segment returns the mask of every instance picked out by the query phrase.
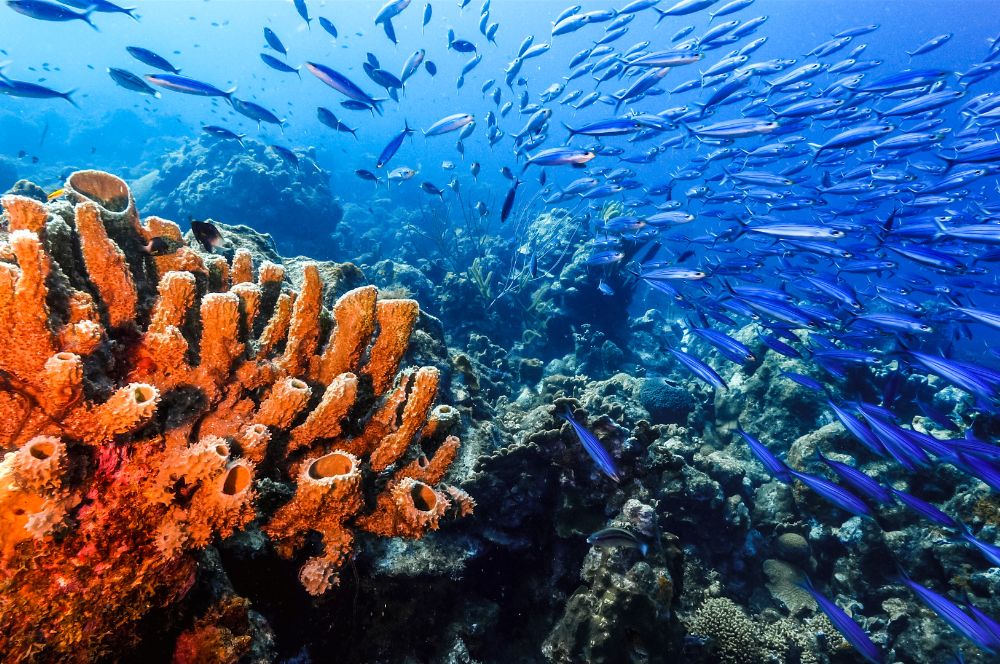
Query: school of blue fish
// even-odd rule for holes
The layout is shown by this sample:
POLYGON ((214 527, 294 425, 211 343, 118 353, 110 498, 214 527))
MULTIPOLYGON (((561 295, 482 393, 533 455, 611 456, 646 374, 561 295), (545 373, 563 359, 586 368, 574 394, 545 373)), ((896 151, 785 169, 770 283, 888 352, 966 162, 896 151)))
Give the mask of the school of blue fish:
MULTIPOLYGON (((315 108, 319 121, 336 132, 384 135, 384 148, 370 167, 355 172, 364 181, 406 183, 419 173, 395 159, 407 141, 455 137, 457 153, 465 160, 464 140, 481 126, 495 155, 506 155, 508 188, 494 217, 502 225, 517 209, 519 199, 537 193, 547 206, 575 206, 586 234, 594 285, 606 298, 649 288, 685 320, 689 334, 713 347, 723 361, 741 366, 758 358, 734 333, 752 322, 765 351, 803 360, 814 370, 809 374, 786 372, 782 378, 825 396, 830 411, 857 440, 859 453, 891 460, 909 472, 948 463, 1000 492, 1000 447, 973 434, 973 427, 934 409, 927 394, 903 400, 900 387, 912 375, 933 376, 963 391, 981 414, 995 414, 1000 406, 1000 372, 995 334, 1000 327, 996 265, 1000 260, 1000 87, 1000 36, 971 53, 962 72, 921 67, 921 55, 949 46, 950 33, 912 45, 909 68, 891 71, 865 51, 879 36, 880 25, 845 25, 810 51, 762 61, 753 55, 770 39, 767 16, 754 13, 754 0, 637 0, 591 12, 574 5, 551 17, 551 35, 521 35, 491 19, 490 0, 480 6, 479 35, 446 34, 448 50, 468 59, 457 82, 459 89, 499 37, 520 46, 504 71, 490 72, 477 91, 496 108, 480 116, 458 106, 427 127, 387 127, 376 118, 386 103, 406 104, 404 89, 415 76, 432 86, 438 69, 421 48, 396 63, 382 63, 373 54, 351 53, 367 78, 350 77, 329 62, 290 63, 283 37, 263 26, 262 65, 289 75, 288 85, 325 85, 335 91, 341 108, 369 119, 348 124, 326 105, 315 108), (555 81, 528 81, 520 75, 525 61, 547 56, 556 39, 584 44, 555 81), (881 392, 876 404, 856 398, 844 381, 861 370, 881 392), (940 439, 903 424, 915 411, 954 435, 940 439), (661 24, 655 41, 628 42, 632 21, 661 24), (574 112, 590 106, 607 109, 597 121, 576 122, 574 112), (661 179, 638 179, 634 165, 660 164, 661 179), (617 215, 602 214, 612 201, 621 206, 617 215), (766 286, 776 274, 783 287, 766 286)), ((1000 549, 933 504, 821 454, 827 477, 796 471, 750 431, 736 433, 776 481, 803 485, 847 513, 877 522, 879 506, 897 503, 981 553, 985 562, 1000 567, 1000 549)), ((162 55, 131 44, 127 53, 155 74, 110 67, 106 73, 126 92, 158 98, 162 91, 217 99, 254 122, 286 126, 274 111, 209 82, 188 77, 162 55)), ((901 560, 900 582, 977 649, 1000 654, 1000 625, 968 600, 957 601, 909 579, 901 560)), ((104 0, 6 0, 8 9, 41 21, 82 22, 98 30, 120 14, 141 21, 139 11, 104 0)), ((373 21, 394 44, 396 25, 417 27, 436 40, 433 3, 411 7, 411 0, 389 0, 373 21)), ((866 662, 881 662, 883 656, 856 621, 807 581, 804 588, 866 662)), ((74 101, 73 93, 14 78, 9 65, 0 70, 0 93, 14 97, 74 101)), ((723 374, 689 349, 671 348, 678 365, 716 390, 728 389, 723 374)), ((614 461, 598 440, 566 412, 583 448, 610 480, 619 480, 614 461)), ((328 37, 338 38, 338 26, 297 0, 293 7, 307 25, 315 18, 328 37)), ((459 192, 458 175, 449 183, 422 182, 419 189, 442 200, 459 192)), ((613 529, 591 539, 647 549, 627 532, 613 529)), ((243 141, 244 134, 208 123, 202 129, 219 140, 243 141)), ((297 165, 302 151, 272 144, 279 157, 297 165)), ((522 268, 538 279, 537 257, 528 256, 522 268)), ((481 161, 469 154, 469 176, 478 177, 481 161)))

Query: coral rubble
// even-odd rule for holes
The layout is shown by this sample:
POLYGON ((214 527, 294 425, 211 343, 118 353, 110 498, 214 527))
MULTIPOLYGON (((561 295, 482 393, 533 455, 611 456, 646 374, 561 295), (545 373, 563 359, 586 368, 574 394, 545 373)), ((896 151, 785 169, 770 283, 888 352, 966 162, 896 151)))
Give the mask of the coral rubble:
MULTIPOLYGON (((0 348, 0 445, 9 451, 0 464, 0 651, 12 660, 88 660, 123 652, 137 643, 141 619, 184 598, 197 577, 196 551, 241 529, 261 527, 282 557, 295 557, 312 532, 323 537, 322 552, 305 560, 299 578, 310 593, 321 594, 333 584, 361 531, 384 537, 420 538, 447 514, 468 515, 474 503, 461 489, 440 484, 460 445, 432 413, 440 373, 433 366, 398 371, 419 312, 415 301, 380 299, 374 286, 347 291, 329 310, 324 306, 324 285, 316 264, 305 264, 298 292, 285 286, 285 268, 269 261, 254 267, 249 251, 238 249, 230 261, 188 247, 177 224, 154 216, 141 220, 129 188, 114 175, 84 170, 67 179, 67 200, 48 205, 13 194, 2 199, 8 232, 0 248, 0 326, 6 341, 0 348), (263 478, 295 483, 293 498, 272 512, 255 512, 256 484, 263 478)), ((211 625, 211 615, 178 645, 179 661, 196 661, 200 642, 224 641, 233 658, 248 647, 244 637, 211 625)), ((239 608, 235 600, 215 610, 215 620, 239 608)))

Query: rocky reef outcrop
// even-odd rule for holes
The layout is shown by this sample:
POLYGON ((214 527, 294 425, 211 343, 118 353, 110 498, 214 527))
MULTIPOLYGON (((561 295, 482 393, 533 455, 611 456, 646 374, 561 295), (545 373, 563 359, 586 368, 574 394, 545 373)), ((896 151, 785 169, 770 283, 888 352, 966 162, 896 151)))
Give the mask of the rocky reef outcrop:
POLYGON ((244 139, 242 144, 235 141, 220 141, 206 136, 197 141, 189 142, 165 156, 157 168, 132 183, 137 196, 143 201, 144 209, 170 219, 210 219, 229 224, 246 224, 261 232, 271 233, 278 239, 280 252, 285 255, 301 254, 320 259, 334 258, 329 238, 343 217, 343 209, 330 186, 331 175, 319 166, 311 149, 298 157, 298 164, 290 162, 263 144, 251 139, 244 139))

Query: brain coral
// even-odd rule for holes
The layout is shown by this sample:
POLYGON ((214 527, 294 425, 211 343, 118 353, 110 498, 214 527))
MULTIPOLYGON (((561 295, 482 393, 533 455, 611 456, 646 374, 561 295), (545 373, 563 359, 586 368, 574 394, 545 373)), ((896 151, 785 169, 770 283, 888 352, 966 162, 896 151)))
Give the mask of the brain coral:
POLYGON ((458 438, 443 435, 432 413, 439 373, 432 367, 399 370, 419 308, 412 300, 378 300, 375 287, 356 288, 326 310, 317 266, 306 264, 299 293, 286 288, 283 267, 270 262, 254 267, 249 252, 237 251, 232 261, 197 253, 185 244, 177 224, 153 216, 140 221, 129 187, 112 175, 85 170, 71 175, 66 185, 68 200, 48 205, 17 195, 2 198, 8 233, 0 249, 0 446, 8 451, 0 465, 0 650, 7 660, 90 660, 122 651, 136 641, 139 619, 184 597, 195 579, 194 551, 259 519, 281 556, 293 557, 312 531, 322 536, 322 552, 304 561, 299 578, 309 592, 319 594, 333 584, 358 532, 417 538, 447 515, 470 512, 473 501, 457 488, 439 485, 458 449, 458 438), (265 476, 295 484, 294 497, 271 514, 255 514, 255 478, 265 476), (430 460, 422 452, 437 447, 430 460))

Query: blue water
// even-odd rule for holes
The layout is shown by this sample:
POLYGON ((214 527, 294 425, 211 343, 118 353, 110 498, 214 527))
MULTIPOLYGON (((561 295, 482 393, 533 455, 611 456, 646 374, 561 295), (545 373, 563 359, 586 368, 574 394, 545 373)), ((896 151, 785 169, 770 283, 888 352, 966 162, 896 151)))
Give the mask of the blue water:
MULTIPOLYGON (((565 81, 571 58, 604 34, 605 22, 552 38, 552 21, 565 7, 564 0, 492 0, 488 23, 499 23, 495 46, 480 33, 480 0, 461 10, 455 0, 435 0, 430 25, 420 26, 424 3, 415 1, 393 20, 398 46, 373 21, 382 1, 310 1, 311 28, 287 1, 137 2, 138 22, 119 14, 94 14, 98 32, 80 21, 45 23, 0 7, 0 58, 5 76, 70 92, 79 109, 62 100, 0 95, 0 158, 48 192, 59 189, 67 173, 82 167, 106 170, 136 182, 197 141, 212 145, 201 127, 216 124, 260 142, 313 156, 339 205, 351 205, 345 224, 369 234, 362 241, 309 216, 266 224, 283 254, 307 251, 324 258, 361 262, 403 255, 439 287, 446 271, 467 272, 478 257, 497 273, 494 289, 518 281, 509 296, 557 282, 563 267, 578 258, 561 314, 565 320, 544 330, 550 337, 521 345, 558 370, 576 365, 562 357, 574 349, 572 335, 585 323, 622 346, 622 366, 603 366, 601 379, 623 370, 681 385, 692 376, 666 352, 682 342, 673 329, 655 329, 655 348, 636 348, 627 322, 653 308, 678 325, 694 323, 736 336, 752 319, 731 309, 733 285, 786 289, 808 310, 817 334, 806 344, 764 313, 763 324, 806 355, 829 348, 877 354, 879 361, 802 361, 796 371, 810 371, 838 404, 860 399, 894 408, 908 427, 924 400, 957 408, 955 439, 968 434, 992 445, 998 434, 997 328, 957 316, 956 305, 994 313, 1000 301, 996 275, 998 234, 984 242, 960 242, 939 235, 940 227, 998 223, 998 158, 954 166, 951 172, 981 168, 969 182, 942 192, 942 200, 919 203, 920 190, 945 178, 943 158, 974 139, 996 141, 1000 114, 978 119, 959 110, 976 97, 986 104, 1000 88, 1000 75, 994 72, 966 86, 962 75, 994 53, 1000 18, 996 1, 758 0, 737 13, 710 21, 707 10, 661 20, 651 8, 637 13, 613 49, 664 50, 681 27, 692 25, 692 37, 724 22, 765 15, 768 21, 735 43, 705 51, 702 62, 675 67, 648 95, 623 103, 616 114, 649 113, 705 101, 715 87, 666 93, 755 38, 768 39, 748 60, 796 59, 779 74, 754 75, 745 98, 634 141, 628 136, 568 139, 561 123, 577 127, 616 116, 612 99, 582 109, 538 99, 547 86, 565 81), (743 116, 746 104, 767 94, 765 83, 807 62, 836 63, 861 44, 868 44, 857 59, 881 61, 865 72, 861 86, 906 69, 943 70, 941 87, 964 95, 939 110, 893 119, 892 137, 928 120, 947 133, 939 145, 903 154, 874 153, 871 140, 815 159, 813 145, 879 118, 786 120, 771 134, 718 141, 695 136, 701 127, 743 116), (375 98, 388 96, 361 69, 368 53, 395 75, 417 48, 438 68, 433 78, 423 67, 407 81, 398 103, 388 99, 379 114, 341 108, 342 97, 302 67, 299 75, 272 71, 261 60, 266 26, 288 47, 287 64, 322 63, 343 73, 375 98), (128 55, 125 46, 145 46, 170 60, 182 73, 264 106, 284 121, 281 127, 256 123, 234 111, 227 102, 162 90, 158 99, 120 88, 107 75, 108 66, 146 75, 153 71, 128 55), (856 291, 866 313, 904 314, 876 296, 899 290, 924 308, 913 319, 934 329, 927 333, 858 325, 853 314, 802 281, 806 275, 824 275, 856 291), (777 223, 845 228, 846 238, 823 246, 851 250, 837 258, 738 229, 777 223), (627 163, 601 153, 584 168, 524 166, 526 157, 553 146, 618 147, 630 158, 663 143, 652 163, 627 163), (636 239, 600 226, 606 204, 617 203, 639 223, 669 201, 695 220, 636 239), (637 186, 593 201, 574 196, 545 204, 571 181, 623 167, 637 186), (940 396, 941 374, 908 354, 913 348, 941 359, 977 362, 970 397, 940 396), (442 224, 462 225, 480 200, 488 213, 473 224, 486 247, 453 255, 424 236, 442 224), (525 90, 532 102, 553 110, 544 142, 519 155, 511 137, 526 123, 517 101, 525 90), (780 173, 805 160, 789 174, 795 184, 769 187, 746 199, 727 174, 742 169, 780 173), (676 298, 637 278, 656 261, 706 272, 702 278, 670 280, 676 298), (455 133, 427 138, 419 131, 456 112, 473 114, 477 126, 458 152, 455 133), (532 219, 557 210, 569 210, 568 230, 543 247, 529 242, 532 219), (492 147, 487 140, 487 113, 499 111, 484 83, 491 78, 514 108, 497 122, 506 135, 492 147), (513 87, 504 84, 504 71, 528 35, 552 49, 525 62, 513 87), (838 32, 872 23, 879 28, 818 59, 805 55, 838 32), (961 266, 940 269, 893 254, 890 248, 934 249, 961 266), (582 269, 581 247, 609 239, 624 256, 582 269), (483 61, 456 84, 471 55, 448 49, 447 30, 477 45, 483 61), (374 166, 379 153, 406 124, 418 130, 381 170, 374 166), (793 154, 747 165, 743 152, 783 140, 793 154), (357 170, 375 171, 381 179, 403 165, 418 172, 411 180, 376 185, 357 177, 357 170), (317 121, 316 107, 330 107, 358 136, 336 132, 317 121), (501 204, 513 185, 504 168, 521 179, 508 223, 501 223, 501 204), (944 46, 911 59, 906 54, 935 35, 954 34, 944 46), (866 259, 894 260, 894 266, 853 274, 851 268, 866 259), (822 190, 851 181, 868 183, 869 189, 843 195, 822 190), (705 186, 710 194, 736 192, 736 200, 709 203, 695 188, 705 186), (890 384, 896 374, 911 381, 896 403, 890 384), (321 15, 335 23, 340 35, 334 39, 314 20, 321 15), (850 180, 841 177, 865 162, 872 169, 850 180), (721 147, 734 151, 705 165, 705 157, 721 147), (440 200, 419 187, 423 182, 444 191, 440 200), (912 237, 900 234, 920 221, 926 228, 912 237), (640 367, 643 352, 661 355, 640 367), (800 210, 780 207, 798 198, 800 210)), ((481 331, 508 350, 542 317, 513 305, 490 301, 497 291, 461 311, 444 296, 420 302, 463 344, 468 332, 481 331)), ((881 111, 924 92, 827 95, 881 111)), ((688 336, 683 348, 732 379, 740 370, 688 336)), ((848 74, 823 72, 800 90, 804 99, 821 96, 830 84, 848 74)), ((891 476, 877 478, 919 494, 921 483, 895 467, 891 476)), ((566 83, 565 94, 596 89, 588 74, 566 83)), ((608 96, 636 79, 616 77, 595 87, 608 96)), ((791 443, 776 432, 750 431, 782 451, 791 443)), ((585 0, 579 12, 623 6, 626 2, 585 0)), ((222 189, 214 194, 237 208, 246 191, 222 189)), ((872 591, 862 615, 879 616, 881 595, 872 591)), ((897 661, 936 662, 926 653, 896 653, 897 661)), ((825 561, 816 586, 830 588, 833 562, 825 561)), ((939 579, 916 578, 946 593, 952 568, 939 579)), ((223 222, 254 224, 254 209, 223 222)), ((996 592, 984 593, 978 586, 983 605, 997 607, 996 592)), ((767 99, 773 108, 791 93, 781 90, 767 99)), ((165 212, 137 201, 144 215, 165 212)), ((707 411, 714 397, 697 393, 707 411)), ((987 540, 998 524, 986 524, 987 540)))

